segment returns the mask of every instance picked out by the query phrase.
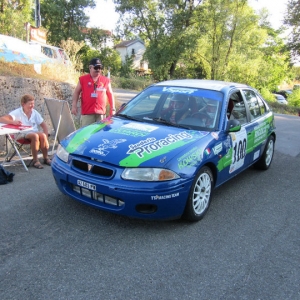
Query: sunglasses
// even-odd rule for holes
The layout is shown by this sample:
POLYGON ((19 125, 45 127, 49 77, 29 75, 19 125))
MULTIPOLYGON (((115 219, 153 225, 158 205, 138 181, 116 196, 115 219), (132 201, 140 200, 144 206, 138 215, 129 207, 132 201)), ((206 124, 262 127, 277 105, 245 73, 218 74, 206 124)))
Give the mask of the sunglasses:
POLYGON ((93 66, 94 70, 100 70, 101 68, 101 66, 94 66, 94 68, 93 66))

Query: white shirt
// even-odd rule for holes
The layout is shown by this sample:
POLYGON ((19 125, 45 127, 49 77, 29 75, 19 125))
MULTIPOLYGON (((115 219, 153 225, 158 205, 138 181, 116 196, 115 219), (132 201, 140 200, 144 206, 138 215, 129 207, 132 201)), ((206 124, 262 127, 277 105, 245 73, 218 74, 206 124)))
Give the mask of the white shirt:
POLYGON ((38 126, 44 121, 42 117, 39 112, 37 112, 34 108, 33 110, 30 119, 28 119, 28 118, 21 107, 19 107, 8 114, 13 118, 13 120, 21 121, 23 125, 30 126, 34 127, 33 128, 33 131, 38 132, 39 130, 38 126))

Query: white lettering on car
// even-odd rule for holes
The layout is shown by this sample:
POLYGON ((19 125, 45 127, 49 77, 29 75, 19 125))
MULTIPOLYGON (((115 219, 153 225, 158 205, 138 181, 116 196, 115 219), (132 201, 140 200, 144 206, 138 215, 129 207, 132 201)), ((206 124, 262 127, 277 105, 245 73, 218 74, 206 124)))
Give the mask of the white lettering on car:
POLYGON ((234 133, 230 133, 230 134, 232 141, 232 161, 229 169, 229 173, 231 173, 242 167, 244 164, 244 160, 246 155, 247 143, 247 134, 246 130, 242 127, 241 131, 234 133))
POLYGON ((172 193, 174 194, 164 195, 159 195, 151 196, 151 200, 159 200, 170 199, 176 197, 180 196, 179 195, 179 193, 172 193))
POLYGON ((145 152, 149 154, 153 152, 153 151, 157 151, 161 149, 165 146, 172 144, 185 139, 191 139, 192 137, 190 134, 185 131, 177 134, 170 134, 166 137, 157 141, 156 138, 149 138, 136 144, 133 144, 129 145, 129 149, 126 154, 131 154, 135 153, 139 158, 143 157, 145 152))

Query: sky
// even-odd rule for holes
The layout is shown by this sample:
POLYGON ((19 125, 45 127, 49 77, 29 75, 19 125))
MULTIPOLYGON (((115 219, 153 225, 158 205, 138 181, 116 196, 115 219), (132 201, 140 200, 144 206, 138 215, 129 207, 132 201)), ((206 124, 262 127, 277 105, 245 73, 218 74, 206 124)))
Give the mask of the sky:
POLYGON ((274 29, 278 29, 283 23, 283 17, 286 10, 286 5, 287 7, 288 0, 248 0, 249 5, 253 7, 255 11, 259 10, 263 8, 267 8, 267 11, 268 9, 270 15, 269 20, 271 22, 272 26, 274 29))
POLYGON ((88 10, 88 14, 90 17, 90 22, 88 26, 96 27, 112 31, 114 30, 119 17, 119 15, 115 11, 114 5, 112 0, 95 0, 96 4, 96 8, 92 10, 88 10))
MULTIPOLYGON (((119 16, 114 9, 114 5, 112 0, 94 0, 97 4, 95 10, 89 10, 88 14, 90 17, 90 22, 88 26, 98 27, 98 28, 110 30, 114 30, 119 16)), ((249 5, 253 7, 256 11, 264 7, 268 9, 270 16, 269 20, 271 23, 274 29, 278 29, 282 25, 282 21, 288 0, 248 0, 249 5)))

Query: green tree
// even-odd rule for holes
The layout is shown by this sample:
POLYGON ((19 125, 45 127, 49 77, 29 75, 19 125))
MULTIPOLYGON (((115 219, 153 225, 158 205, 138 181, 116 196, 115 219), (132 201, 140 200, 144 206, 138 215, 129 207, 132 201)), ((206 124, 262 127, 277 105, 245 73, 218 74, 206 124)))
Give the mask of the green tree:
POLYGON ((291 27, 291 33, 289 36, 289 40, 288 45, 291 50, 292 51, 294 56, 296 57, 300 55, 300 0, 289 0, 287 6, 287 10, 285 14, 284 20, 284 24, 285 24, 291 27))
POLYGON ((125 62, 122 63, 120 70, 120 76, 122 77, 129 78, 134 74, 133 65, 133 57, 131 57, 128 55, 126 55, 125 58, 125 62))
POLYGON ((258 87, 267 87, 273 90, 284 80, 288 79, 290 74, 289 69, 289 54, 282 40, 279 36, 280 31, 276 31, 270 27, 265 12, 261 19, 254 13, 253 9, 247 5, 247 1, 229 0, 210 0, 203 3, 202 10, 197 10, 198 18, 202 22, 194 23, 191 30, 197 30, 199 34, 194 44, 194 47, 187 48, 185 53, 180 57, 176 72, 180 78, 182 76, 194 78, 205 78, 231 81, 242 82, 258 87))
POLYGON ((145 57, 148 61, 150 67, 153 71, 155 79, 164 79, 174 76, 176 66, 179 58, 191 44, 191 40, 193 40, 193 32, 186 30, 193 24, 195 12, 200 5, 202 1, 186 0, 167 0, 163 1, 149 0, 115 0, 116 7, 116 11, 122 15, 121 28, 123 28, 125 37, 128 32, 133 32, 146 42, 146 50, 145 57))
POLYGON ((26 40, 26 32, 24 28, 24 23, 29 22, 33 22, 32 17, 32 0, 17 0, 13 1, 7 0, 0 0, 0 33, 6 35, 13 36, 21 39, 26 40))
POLYGON ((200 53, 198 53, 207 69, 206 72, 211 79, 217 79, 222 80, 228 77, 228 73, 235 72, 237 78, 239 73, 234 70, 232 65, 233 59, 242 61, 247 57, 255 58, 258 54, 256 50, 254 55, 252 51, 257 49, 257 47, 262 45, 266 37, 266 33, 258 27, 258 18, 247 4, 246 0, 241 1, 237 0, 212 0, 204 2, 203 9, 200 14, 204 22, 198 25, 201 35, 198 40, 198 50, 200 47, 200 53), (241 59, 237 58, 242 55, 241 59))
POLYGON ((62 40, 67 40, 69 37, 75 41, 84 41, 85 35, 81 29, 84 29, 89 21, 89 17, 86 15, 85 10, 87 8, 95 8, 95 0, 55 0, 57 1, 49 0, 44 0, 41 4, 41 12, 42 24, 48 31, 47 38, 48 42, 55 45, 59 45, 62 40))
POLYGON ((93 28, 88 28, 86 31, 86 39, 92 46, 93 47, 97 49, 101 49, 103 44, 105 43, 106 39, 110 38, 110 32, 106 31, 108 30, 99 29, 101 28, 91 27, 93 28))
POLYGON ((106 75, 108 71, 108 67, 110 69, 111 75, 118 75, 118 73, 121 67, 121 58, 119 54, 116 50, 108 48, 101 49, 101 50, 92 49, 88 46, 86 45, 77 53, 80 55, 83 65, 83 71, 87 73, 89 72, 89 63, 92 58, 99 58, 101 61, 104 67, 103 73, 106 75))

